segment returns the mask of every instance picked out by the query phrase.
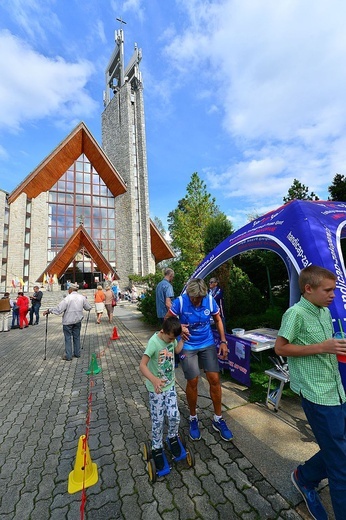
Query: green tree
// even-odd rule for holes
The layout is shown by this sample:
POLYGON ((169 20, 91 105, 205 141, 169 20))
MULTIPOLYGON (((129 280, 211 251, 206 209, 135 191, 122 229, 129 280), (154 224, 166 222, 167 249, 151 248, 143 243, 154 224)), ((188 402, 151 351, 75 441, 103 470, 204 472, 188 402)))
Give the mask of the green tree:
POLYGON ((220 213, 212 218, 206 226, 204 233, 204 254, 208 254, 210 252, 219 244, 234 232, 233 225, 224 213, 220 213))
POLYGON ((320 198, 313 192, 308 193, 310 189, 295 178, 290 188, 289 188, 287 197, 283 197, 283 202, 286 203, 296 199, 299 200, 307 200, 316 201, 320 198))
POLYGON ((153 219, 153 221, 155 225, 162 235, 165 236, 166 232, 166 230, 160 218, 156 216, 153 219))
POLYGON ((341 201, 342 202, 346 201, 346 178, 345 176, 340 174, 336 174, 331 185, 327 188, 330 194, 329 200, 337 201, 341 201))
MULTIPOLYGON (((209 253, 219 244, 234 232, 233 225, 224 213, 220 213, 220 214, 211 219, 205 230, 204 243, 204 247, 205 255, 209 253)), ((210 277, 214 276, 218 278, 220 287, 223 289, 224 297, 224 307, 225 317, 229 314, 231 295, 231 288, 229 283, 230 273, 232 262, 230 261, 226 261, 215 270, 210 276, 210 277)))
MULTIPOLYGON (((232 293, 231 305, 230 310, 231 324, 236 323, 238 318, 242 316, 252 314, 252 315, 261 313, 266 308, 264 299, 259 290, 252 284, 247 275, 237 266, 233 265, 230 274, 230 282, 232 293)), ((241 321, 239 318, 239 324, 241 321)))
POLYGON ((204 243, 204 235, 207 226, 213 218, 220 214, 220 211, 214 200, 207 191, 206 186, 195 171, 192 175, 191 180, 187 186, 187 193, 185 197, 178 202, 178 207, 169 213, 168 220, 168 227, 172 240, 172 247, 176 251, 178 259, 182 263, 185 270, 191 273, 203 258, 205 254, 204 243))
MULTIPOLYGON (((244 271, 248 276, 250 281, 258 288, 262 295, 264 295, 271 305, 274 304, 273 287, 279 287, 282 291, 286 290, 288 283, 288 277, 287 270, 284 263, 276 253, 266 250, 251 250, 238 256, 234 259, 234 263, 244 271)), ((278 290, 275 290, 275 294, 278 294, 278 290)))

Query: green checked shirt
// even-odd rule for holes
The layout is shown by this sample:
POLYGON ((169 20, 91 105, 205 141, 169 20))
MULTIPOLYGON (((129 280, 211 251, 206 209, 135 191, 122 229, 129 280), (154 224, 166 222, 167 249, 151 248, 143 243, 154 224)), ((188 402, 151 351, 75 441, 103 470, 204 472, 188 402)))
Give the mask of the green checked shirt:
MULTIPOLYGON (((314 403, 329 406, 339 405, 346 401, 345 392, 341 380, 336 355, 325 353, 299 357, 288 357, 291 390, 314 403)), ((302 296, 299 302, 294 305, 285 312, 278 335, 288 340, 289 344, 300 345, 309 345, 319 343, 332 337, 333 333, 332 321, 329 309, 324 307, 317 307, 302 296)))

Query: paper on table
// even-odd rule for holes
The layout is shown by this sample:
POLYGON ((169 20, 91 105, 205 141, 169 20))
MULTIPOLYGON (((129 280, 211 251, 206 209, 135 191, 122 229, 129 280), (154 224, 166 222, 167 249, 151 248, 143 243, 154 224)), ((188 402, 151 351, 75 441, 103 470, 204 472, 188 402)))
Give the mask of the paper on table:
POLYGON ((273 336, 257 333, 245 333, 247 334, 243 335, 243 338, 248 338, 255 341, 259 343, 265 343, 275 341, 275 336, 273 336))

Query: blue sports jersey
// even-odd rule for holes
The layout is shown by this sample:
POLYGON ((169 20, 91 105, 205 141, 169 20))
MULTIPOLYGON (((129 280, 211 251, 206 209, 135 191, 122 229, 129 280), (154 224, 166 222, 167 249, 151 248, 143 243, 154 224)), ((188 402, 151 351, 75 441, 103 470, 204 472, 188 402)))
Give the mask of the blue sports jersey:
POLYGON ((204 297, 199 307, 194 307, 186 293, 181 296, 181 297, 174 299, 170 312, 174 315, 178 317, 182 325, 188 325, 190 334, 189 340, 184 342, 184 350, 195 350, 207 347, 214 344, 214 339, 210 324, 210 316, 215 315, 219 313, 219 308, 214 298, 209 295, 204 297))

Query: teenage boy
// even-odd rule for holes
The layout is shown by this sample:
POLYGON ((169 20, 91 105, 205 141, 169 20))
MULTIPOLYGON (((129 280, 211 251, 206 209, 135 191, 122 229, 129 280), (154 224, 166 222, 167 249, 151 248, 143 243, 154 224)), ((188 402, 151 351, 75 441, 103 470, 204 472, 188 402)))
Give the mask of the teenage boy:
POLYGON ((288 357, 291 389, 301 397, 302 406, 320 449, 312 458, 300 465, 290 474, 293 484, 302 496, 312 517, 317 520, 327 520, 327 514, 316 490, 321 480, 328 478, 332 503, 336 520, 344 520, 346 512, 346 398, 338 367, 337 354, 346 355, 346 340, 333 339, 333 327, 330 312, 327 308, 335 297, 336 277, 331 271, 315 265, 311 265, 301 271, 299 278, 299 286, 302 295, 300 301, 287 310, 283 317, 274 350, 279 355, 288 357))
POLYGON ((175 387, 175 372, 174 353, 178 354, 183 349, 183 341, 181 338, 178 344, 177 338, 181 333, 181 326, 179 320, 173 316, 165 320, 162 325, 162 329, 150 338, 140 364, 140 370, 146 379, 146 386, 149 392, 149 402, 152 425, 152 453, 157 470, 162 470, 164 466, 163 451, 163 428, 165 415, 167 415, 168 423, 168 436, 172 453, 176 457, 180 457, 181 451, 177 436, 180 422, 180 418, 175 387))

